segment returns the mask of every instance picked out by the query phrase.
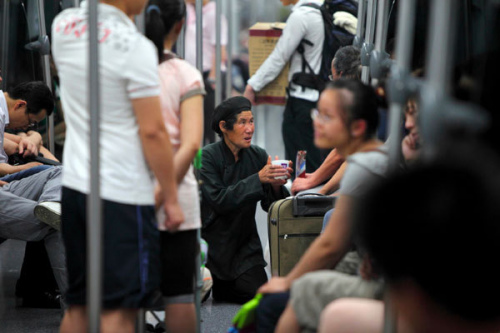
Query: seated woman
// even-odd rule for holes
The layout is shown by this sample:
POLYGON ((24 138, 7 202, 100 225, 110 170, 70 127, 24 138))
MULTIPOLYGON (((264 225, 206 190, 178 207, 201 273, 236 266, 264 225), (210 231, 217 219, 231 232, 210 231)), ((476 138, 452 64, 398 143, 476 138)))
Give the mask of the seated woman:
POLYGON ((211 271, 213 279, 213 296, 216 301, 243 303, 253 298, 258 288, 268 280, 264 268, 266 264, 257 230, 255 218, 256 206, 259 200, 263 209, 267 210, 272 202, 290 195, 284 186, 292 171, 290 167, 286 169, 271 164, 271 159, 264 150, 250 143, 255 129, 250 100, 240 96, 230 98, 223 102, 215 109, 211 128, 223 139, 204 148, 202 153, 203 165, 201 170, 202 192, 202 235, 209 245, 207 266, 211 271))

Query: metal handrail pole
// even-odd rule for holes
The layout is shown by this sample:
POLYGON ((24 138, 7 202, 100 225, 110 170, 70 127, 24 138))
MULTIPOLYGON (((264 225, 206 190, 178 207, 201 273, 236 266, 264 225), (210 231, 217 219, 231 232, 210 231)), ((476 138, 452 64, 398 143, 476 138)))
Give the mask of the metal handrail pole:
POLYGON ((413 40, 415 24, 416 0, 406 0, 401 2, 398 10, 397 25, 398 26, 395 52, 396 62, 392 69, 392 77, 389 85, 394 87, 389 95, 391 101, 389 117, 389 166, 392 171, 397 170, 399 163, 401 152, 401 141, 402 137, 401 128, 402 117, 407 97, 405 93, 405 80, 410 70, 411 62, 413 51, 413 40))
MULTIPOLYGON (((54 136, 55 138, 54 129, 54 113, 47 117, 47 128, 46 128, 48 140, 48 147, 49 151, 53 154, 55 153, 55 147, 54 136)), ((45 54, 41 53, 42 61, 42 71, 45 83, 49 88, 52 92, 52 83, 50 69, 50 65, 49 54, 45 54)), ((39 27, 40 37, 40 41, 47 36, 45 22, 45 15, 44 0, 38 0, 39 27)))
POLYGON ((373 46, 373 40, 376 16, 376 9, 377 0, 368 0, 367 19, 365 37, 361 52, 362 52, 361 58, 362 62, 362 80, 365 84, 369 84, 369 54, 371 53, 373 46))
POLYGON ((388 27, 389 5, 388 0, 379 0, 377 12, 378 13, 376 34, 375 41, 375 49, 371 52, 369 61, 370 63, 370 74, 372 78, 372 85, 376 84, 376 79, 383 78, 392 64, 389 55, 386 51, 387 33, 388 27))
POLYGON ((375 41, 375 49, 381 52, 385 52, 387 38, 388 20, 388 11, 389 7, 388 4, 388 0, 378 0, 377 20, 377 24, 375 41))
POLYGON ((359 0, 358 5, 358 9, 357 20, 358 18, 357 31, 356 36, 353 42, 353 45, 358 46, 356 47, 361 48, 363 42, 365 29, 366 15, 366 1, 368 0, 359 0))
MULTIPOLYGON (((196 0, 195 4, 196 20, 196 66, 200 73, 203 73, 203 17, 203 0, 196 0)), ((195 268, 197 268, 196 273, 196 281, 195 304, 196 316, 197 320, 196 325, 196 332, 201 333, 201 299, 200 288, 198 288, 199 281, 201 280, 200 268, 201 266, 201 251, 196 257, 195 268)), ((197 239, 199 240, 201 237, 201 232, 199 228, 197 231, 197 239)))
POLYGON ((203 0, 196 0, 195 4, 196 20, 196 66, 200 73, 203 73, 203 15, 203 0))
POLYGON ((184 24, 181 29, 179 36, 176 42, 176 54, 182 59, 186 58, 185 57, 185 28, 186 30, 185 24, 184 24))
POLYGON ((232 39, 233 32, 231 28, 232 26, 233 15, 232 14, 232 0, 226 0, 226 8, 227 30, 227 37, 226 55, 227 60, 226 63, 226 88, 225 97, 227 98, 231 97, 232 89, 232 68, 233 46, 233 37, 232 39))
POLYGON ((425 146, 423 150, 424 159, 433 156, 436 144, 438 144, 440 136, 442 133, 442 123, 443 117, 441 107, 448 98, 451 80, 454 44, 456 16, 458 9, 456 0, 441 0, 432 2, 430 22, 428 37, 429 45, 427 49, 426 62, 427 71, 425 79, 426 83, 422 93, 420 118, 423 140, 425 140, 425 146))
POLYGON ((216 74, 216 78, 215 101, 215 106, 217 106, 221 103, 222 99, 222 85, 221 64, 222 60, 221 45, 221 26, 222 8, 222 4, 221 0, 215 0, 216 6, 216 47, 215 45, 216 51, 215 60, 216 74))
POLYGON ((88 22, 89 40, 89 80, 88 84, 90 116, 90 175, 91 179, 90 184, 90 192, 87 203, 87 231, 88 235, 87 246, 87 254, 88 258, 87 267, 87 305, 89 329, 90 333, 96 333, 100 332, 100 321, 101 305, 103 260, 102 256, 103 250, 103 236, 102 227, 100 189, 100 135, 99 130, 100 100, 99 57, 98 34, 98 0, 89 0, 88 22))
POLYGON ((8 50, 9 42, 8 44, 9 32, 9 13, 10 7, 9 5, 10 1, 4 1, 3 6, 3 22, 2 20, 3 25, 2 30, 2 58, 1 67, 3 79, 2 86, 2 90, 7 90, 8 68, 8 54, 9 56, 8 50))

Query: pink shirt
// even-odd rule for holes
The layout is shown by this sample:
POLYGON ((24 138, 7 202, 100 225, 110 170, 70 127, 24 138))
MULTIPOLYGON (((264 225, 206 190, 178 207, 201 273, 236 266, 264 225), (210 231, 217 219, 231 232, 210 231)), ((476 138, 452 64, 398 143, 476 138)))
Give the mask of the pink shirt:
MULTIPOLYGON (((165 121, 165 125, 169 133, 172 146, 174 153, 177 152, 181 144, 181 127, 180 106, 183 101, 193 96, 206 94, 205 93, 202 77, 198 70, 182 59, 176 58, 162 62, 159 66, 160 86, 160 97, 162 114, 165 121)), ((185 220, 179 229, 184 230, 196 229, 201 227, 201 222, 199 204, 199 198, 197 182, 195 178, 192 164, 178 188, 178 200, 185 216, 185 220)), ((157 216, 159 221, 165 218, 162 208, 157 216)))
MULTIPOLYGON (((203 71, 210 71, 215 57, 216 33, 216 3, 212 1, 203 6, 202 10, 203 14, 203 43, 202 47, 203 55, 203 71)), ((185 34, 185 58, 191 65, 196 66, 196 16, 195 7, 191 4, 187 4, 187 18, 185 34)), ((227 45, 227 19, 221 14, 221 45, 227 45)), ((225 70, 225 64, 221 64, 221 70, 225 70)))

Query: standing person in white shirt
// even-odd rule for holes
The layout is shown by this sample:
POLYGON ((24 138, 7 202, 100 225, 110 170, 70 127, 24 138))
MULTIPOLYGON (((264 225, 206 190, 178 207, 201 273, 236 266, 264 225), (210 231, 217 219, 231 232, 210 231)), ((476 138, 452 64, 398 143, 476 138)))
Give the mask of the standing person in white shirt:
POLYGON ((312 45, 303 42, 305 59, 316 75, 320 72, 324 37, 324 24, 320 11, 304 4, 313 3, 321 5, 321 1, 313 0, 280 0, 284 6, 293 5, 292 12, 286 22, 286 26, 274 50, 253 76, 248 81, 244 95, 255 105, 255 92, 258 92, 277 77, 288 61, 290 61, 290 68, 288 77, 289 83, 289 94, 285 108, 282 129, 282 133, 285 146, 285 159, 295 161, 297 150, 307 150, 306 172, 311 173, 319 167, 322 161, 322 157, 319 149, 315 147, 313 125, 310 115, 311 109, 315 108, 319 95, 319 91, 314 89, 301 86, 291 82, 294 74, 302 72, 303 60, 297 49, 303 40, 309 41, 312 45))
MULTIPOLYGON (((101 332, 134 332, 137 309, 153 305, 156 300, 160 280, 159 245, 159 233, 156 227, 154 205, 163 206, 167 217, 164 223, 171 230, 176 230, 183 220, 183 215, 178 203, 172 159, 172 150, 161 114, 159 95, 158 60, 154 45, 139 32, 130 18, 140 13, 145 5, 146 0, 103 0, 98 4, 99 18, 98 31, 101 90, 100 141, 101 171, 101 196, 103 200, 104 260, 101 332), (154 186, 150 167, 164 190, 154 195, 154 186)), ((67 128, 64 157, 62 212, 63 235, 67 252, 69 287, 66 295, 69 305, 61 324, 61 332, 87 332, 86 303, 86 202, 89 191, 89 158, 88 63, 88 3, 82 2, 81 7, 65 10, 55 18, 52 28, 52 51, 61 81, 61 97, 67 128)))

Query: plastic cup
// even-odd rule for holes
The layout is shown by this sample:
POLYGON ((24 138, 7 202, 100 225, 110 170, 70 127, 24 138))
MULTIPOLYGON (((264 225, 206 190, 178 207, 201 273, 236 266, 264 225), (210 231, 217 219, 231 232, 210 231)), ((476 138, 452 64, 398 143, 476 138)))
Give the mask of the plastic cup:
MULTIPOLYGON (((287 169, 289 165, 289 161, 287 160, 273 160, 272 163, 274 165, 278 165, 282 167, 283 169, 287 169)), ((275 179, 287 179, 287 177, 285 176, 277 176, 279 177, 275 177, 275 179)))

